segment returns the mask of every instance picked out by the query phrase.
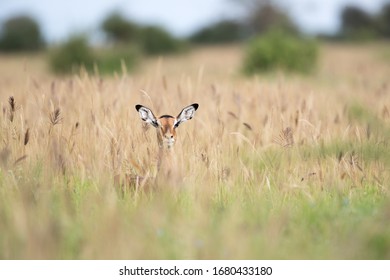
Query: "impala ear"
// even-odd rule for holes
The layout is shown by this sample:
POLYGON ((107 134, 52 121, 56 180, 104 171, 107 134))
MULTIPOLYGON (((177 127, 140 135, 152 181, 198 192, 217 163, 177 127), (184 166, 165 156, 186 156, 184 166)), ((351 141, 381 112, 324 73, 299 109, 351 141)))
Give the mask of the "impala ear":
POLYGON ((177 119, 174 125, 174 127, 177 127, 182 123, 193 118, 194 115, 199 106, 197 103, 195 103, 193 104, 188 106, 183 109, 182 110, 177 117, 177 119))
POLYGON ((141 119, 147 123, 151 124, 152 125, 157 128, 159 126, 158 123, 158 122, 152 111, 148 108, 142 105, 137 104, 135 107, 139 114, 141 119))

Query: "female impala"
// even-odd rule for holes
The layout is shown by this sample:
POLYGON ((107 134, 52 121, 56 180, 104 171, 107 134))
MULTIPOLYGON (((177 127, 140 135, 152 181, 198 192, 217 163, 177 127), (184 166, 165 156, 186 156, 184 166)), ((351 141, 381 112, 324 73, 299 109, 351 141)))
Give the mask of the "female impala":
POLYGON ((136 105, 135 107, 139 114, 142 120, 154 126, 157 130, 157 137, 160 149, 165 146, 170 148, 174 145, 176 138, 176 128, 182 123, 193 118, 195 112, 199 106, 197 102, 182 109, 176 118, 170 115, 162 115, 157 119, 153 113, 150 109, 142 105, 136 105))

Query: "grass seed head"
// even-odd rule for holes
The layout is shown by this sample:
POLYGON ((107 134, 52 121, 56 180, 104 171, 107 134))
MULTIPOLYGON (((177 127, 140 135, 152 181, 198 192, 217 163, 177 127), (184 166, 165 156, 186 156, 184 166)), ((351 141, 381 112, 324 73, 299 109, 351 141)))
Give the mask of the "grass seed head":
POLYGON ((54 126, 62 122, 61 110, 58 108, 57 108, 52 112, 50 113, 49 118, 52 125, 53 126, 54 126))
POLYGON ((24 145, 26 146, 28 144, 30 137, 29 128, 28 128, 25 133, 24 138, 24 145))
POLYGON ((8 102, 10 106, 9 117, 9 119, 12 123, 14 119, 14 114, 16 110, 16 104, 15 100, 13 96, 10 96, 8 102))

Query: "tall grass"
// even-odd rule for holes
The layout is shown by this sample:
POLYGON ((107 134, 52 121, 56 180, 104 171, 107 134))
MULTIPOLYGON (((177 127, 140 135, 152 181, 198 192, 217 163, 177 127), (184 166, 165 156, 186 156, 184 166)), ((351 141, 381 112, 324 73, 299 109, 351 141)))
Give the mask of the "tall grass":
POLYGON ((15 57, 4 64, 14 70, 12 75, 0 67, 0 93, 2 105, 0 157, 0 258, 7 259, 310 259, 388 259, 390 250, 389 203, 390 161, 388 132, 390 119, 388 113, 389 89, 386 85, 389 71, 369 48, 327 46, 317 75, 309 77, 269 76, 249 79, 238 76, 241 54, 238 48, 212 48, 202 49, 185 56, 149 60, 140 73, 130 76, 125 73, 103 79, 83 73, 67 78, 54 78, 44 72, 36 72, 31 69, 41 69, 39 60, 27 60, 24 67, 15 57), (177 114, 182 107, 193 102, 201 104, 195 117, 178 128, 178 139, 173 152, 165 156, 175 163, 157 171, 158 149, 154 127, 144 127, 133 105, 140 103, 152 108, 157 114, 177 114), (136 184, 130 179, 138 177, 159 178, 154 189, 148 181, 136 184), (344 58, 336 69, 327 62, 344 58))

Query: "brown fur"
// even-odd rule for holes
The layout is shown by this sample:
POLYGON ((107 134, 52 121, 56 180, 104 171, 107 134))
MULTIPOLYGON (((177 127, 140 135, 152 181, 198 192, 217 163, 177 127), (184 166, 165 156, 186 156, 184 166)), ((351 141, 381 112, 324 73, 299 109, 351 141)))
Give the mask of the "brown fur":
POLYGON ((158 119, 159 124, 159 128, 157 130, 157 135, 158 143, 160 147, 163 147, 164 141, 164 139, 167 143, 171 143, 173 144, 168 144, 168 146, 173 145, 176 140, 176 131, 174 125, 176 120, 177 119, 171 116, 163 116, 158 119), (173 142, 169 142, 172 141, 173 139, 173 142))

